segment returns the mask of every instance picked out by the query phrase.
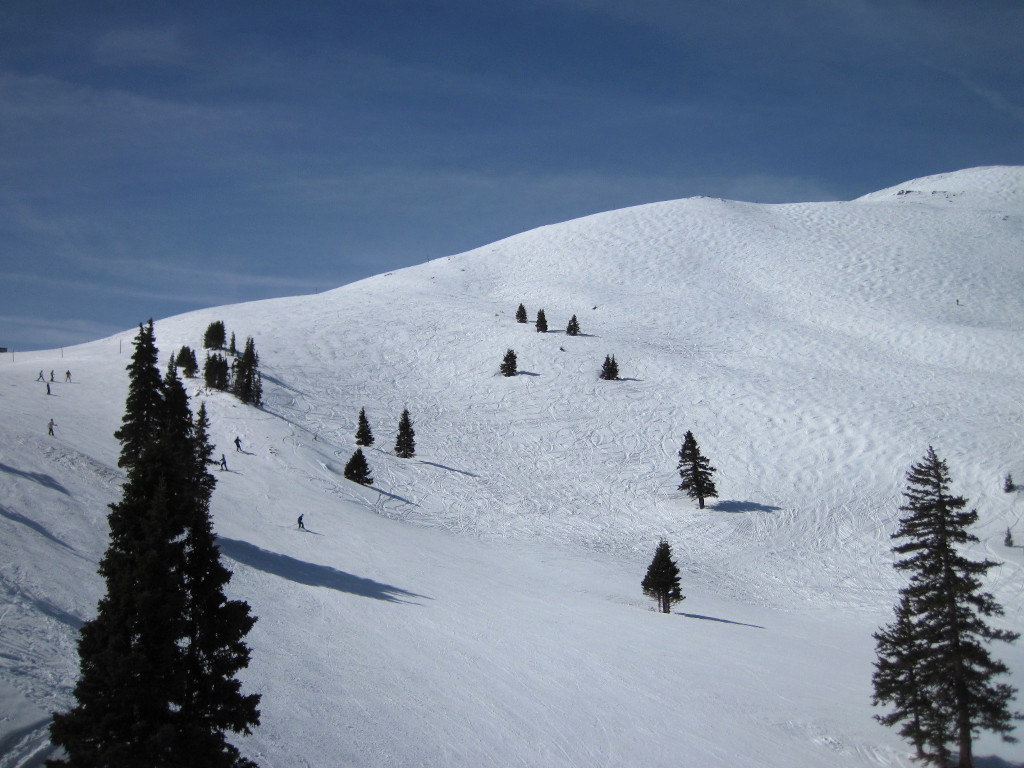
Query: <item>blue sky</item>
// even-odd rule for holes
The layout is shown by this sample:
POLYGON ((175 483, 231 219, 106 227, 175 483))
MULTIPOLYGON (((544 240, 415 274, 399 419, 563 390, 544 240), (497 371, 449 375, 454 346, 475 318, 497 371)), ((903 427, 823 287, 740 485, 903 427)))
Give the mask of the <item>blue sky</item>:
POLYGON ((772 203, 849 199, 911 178, 981 165, 1024 164, 1024 7, 1022 0, 429 0, 96 2, 3 0, 0 17, 0 345, 19 350, 66 346, 132 328, 140 321, 238 301, 323 291, 361 278, 463 251, 537 226, 624 206, 698 195, 772 203))

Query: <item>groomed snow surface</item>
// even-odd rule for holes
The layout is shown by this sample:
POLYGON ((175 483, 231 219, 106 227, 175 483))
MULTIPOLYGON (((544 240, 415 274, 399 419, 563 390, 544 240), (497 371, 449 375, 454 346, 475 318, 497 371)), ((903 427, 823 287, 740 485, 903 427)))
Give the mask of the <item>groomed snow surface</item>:
MULTIPOLYGON (((184 343, 199 351, 207 324, 222 319, 241 345, 251 334, 260 355, 266 405, 260 411, 189 381, 194 406, 206 401, 218 454, 227 455, 212 502, 233 597, 246 599, 257 616, 245 688, 262 694, 262 726, 236 744, 262 766, 460 766, 464 768, 910 766, 911 748, 871 718, 872 632, 890 620, 900 582, 890 550, 907 470, 932 446, 948 462, 955 488, 980 512, 974 555, 1003 561, 985 584, 1007 610, 999 626, 1024 628, 1024 550, 1002 544, 1008 526, 1024 544, 1024 491, 1003 492, 1005 474, 1024 479, 1024 168, 996 167, 928 177, 850 202, 766 206, 700 198, 650 205, 574 220, 317 295, 222 307, 157 321, 162 363, 184 343), (687 597, 670 616, 656 613, 639 585, 660 536, 671 542, 687 597), (715 467, 719 495, 703 510, 678 491, 677 453, 688 428, 715 467), (342 479, 362 407, 378 441, 366 453, 375 483, 365 488, 342 479), (398 419, 406 406, 414 419, 417 453, 405 461, 392 454, 398 419), (532 319, 544 308, 550 333, 513 320, 520 301, 532 319), (623 380, 597 379, 605 354, 615 354, 623 380), (497 368, 509 347, 517 352, 520 375, 504 378, 497 368), (561 331, 576 313, 583 335, 561 331)), ((96 570, 107 540, 106 505, 119 498, 117 429, 123 413, 134 328, 72 349, 2 355, 0 381, 0 766, 39 766, 48 754, 48 712, 69 708, 77 672, 76 635, 105 588, 96 570), (56 374, 48 397, 38 371, 56 374)), ((979 766, 1022 766, 1024 749, 984 734, 975 745, 979 766)), ((1024 685, 1024 646, 994 646, 1016 685, 1024 685)))

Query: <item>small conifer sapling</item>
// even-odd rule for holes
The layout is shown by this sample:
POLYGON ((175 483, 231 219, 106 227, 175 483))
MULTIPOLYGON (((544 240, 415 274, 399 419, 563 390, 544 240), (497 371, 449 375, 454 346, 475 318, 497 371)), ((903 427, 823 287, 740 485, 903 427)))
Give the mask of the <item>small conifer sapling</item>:
POLYGON ((406 407, 401 414, 395 448, 395 452, 398 457, 403 458, 411 458, 415 453, 415 442, 414 438, 415 434, 408 409, 406 407))
POLYGON ((517 359, 516 354, 513 349, 508 349, 505 355, 502 363, 500 367, 500 371, 504 377, 515 377, 517 373, 517 359))
POLYGON ((527 312, 524 305, 520 303, 516 312, 515 316, 518 323, 522 323, 524 324, 528 322, 527 312))
POLYGON ((571 318, 566 328, 566 335, 571 336, 575 336, 579 335, 580 331, 579 323, 576 315, 574 314, 571 318))
POLYGON ((672 557, 671 547, 666 540, 662 539, 656 549, 653 559, 641 584, 644 594, 656 600, 660 612, 670 613, 672 604, 679 602, 685 599, 681 594, 679 574, 679 569, 672 557))
POLYGON ((364 485, 371 485, 373 481, 367 461, 361 449, 357 448, 347 463, 344 470, 344 477, 353 482, 364 485))
POLYGON ((537 314, 536 325, 536 329, 538 333, 546 333, 548 330, 548 326, 545 313, 543 309, 539 309, 537 314))
POLYGON ((604 380, 614 381, 619 379, 619 370, 617 362, 613 355, 607 355, 601 369, 600 378, 604 380))
POLYGON ((356 444, 360 446, 372 446, 374 442, 374 438, 367 418, 365 412, 365 408, 361 408, 358 419, 358 425, 356 433, 356 444))

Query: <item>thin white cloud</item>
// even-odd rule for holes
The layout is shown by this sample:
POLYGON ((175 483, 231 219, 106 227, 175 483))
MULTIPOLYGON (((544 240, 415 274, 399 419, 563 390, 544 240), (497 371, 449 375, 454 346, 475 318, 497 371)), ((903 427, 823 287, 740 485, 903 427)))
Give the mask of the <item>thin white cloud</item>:
POLYGON ((177 65, 187 62, 189 58, 189 53, 182 43, 177 29, 172 27, 137 27, 111 30, 99 36, 94 45, 94 59, 100 65, 126 67, 144 64, 177 65))

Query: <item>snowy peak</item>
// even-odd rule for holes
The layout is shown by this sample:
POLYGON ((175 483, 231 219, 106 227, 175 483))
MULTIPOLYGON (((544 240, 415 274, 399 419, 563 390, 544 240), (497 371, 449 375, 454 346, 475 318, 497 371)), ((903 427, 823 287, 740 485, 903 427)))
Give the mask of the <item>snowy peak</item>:
POLYGON ((956 203, 960 205, 981 208, 1000 208, 1009 213, 1024 214, 1024 166, 988 166, 923 177, 863 196, 857 201, 876 202, 895 200, 937 204, 956 203))

